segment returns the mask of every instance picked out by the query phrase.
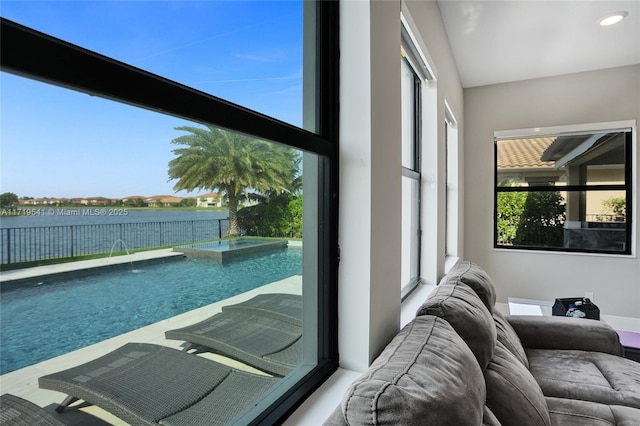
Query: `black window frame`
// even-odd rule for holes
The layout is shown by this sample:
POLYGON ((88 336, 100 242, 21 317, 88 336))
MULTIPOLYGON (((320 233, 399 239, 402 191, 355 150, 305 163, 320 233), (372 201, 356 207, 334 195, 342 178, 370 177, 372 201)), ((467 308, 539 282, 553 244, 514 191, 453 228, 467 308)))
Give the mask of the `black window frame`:
MULTIPOLYGON (((493 247, 496 249, 540 251, 578 253, 629 255, 633 254, 632 246, 633 222, 632 210, 633 198, 633 133, 636 129, 624 129, 625 137, 625 161, 624 184, 590 185, 586 184, 559 186, 548 185, 516 186, 499 186, 498 165, 498 140, 511 139, 506 137, 494 138, 494 194, 493 247), (498 194, 510 192, 583 192, 614 191, 625 191, 626 202, 625 225, 626 223, 625 244, 624 250, 614 250, 567 247, 556 247, 548 246, 543 247, 520 245, 498 244, 498 194)), ((617 129, 603 129, 603 131, 615 132, 617 129)))
POLYGON ((315 2, 316 54, 316 132, 311 132, 132 66, 0 17, 0 70, 6 72, 131 105, 197 122, 213 124, 230 130, 249 134, 267 140, 286 143, 291 147, 320 155, 319 186, 322 192, 318 195, 319 217, 317 226, 318 238, 318 363, 314 368, 253 420, 251 424, 274 424, 282 422, 291 413, 338 368, 337 275, 338 251, 338 150, 339 30, 338 1, 324 0, 315 2))

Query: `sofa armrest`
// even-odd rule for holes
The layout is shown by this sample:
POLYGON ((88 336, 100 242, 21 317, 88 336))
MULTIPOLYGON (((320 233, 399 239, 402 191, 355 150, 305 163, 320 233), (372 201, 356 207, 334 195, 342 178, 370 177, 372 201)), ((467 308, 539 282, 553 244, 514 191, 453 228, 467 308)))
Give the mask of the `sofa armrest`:
POLYGON ((506 317, 518 335, 524 347, 531 349, 552 349, 581 350, 607 353, 619 356, 623 354, 618 334, 607 324, 602 321, 558 316, 521 316, 515 315, 506 317))

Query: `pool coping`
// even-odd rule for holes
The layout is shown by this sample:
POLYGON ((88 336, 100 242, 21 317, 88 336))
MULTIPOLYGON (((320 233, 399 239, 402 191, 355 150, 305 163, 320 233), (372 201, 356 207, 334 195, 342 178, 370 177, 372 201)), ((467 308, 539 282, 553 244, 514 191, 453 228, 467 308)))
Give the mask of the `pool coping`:
POLYGON ((167 249, 161 249, 134 253, 127 255, 56 264, 20 269, 5 271, 0 272, 0 292, 27 286, 38 285, 43 277, 59 279, 79 278, 93 274, 100 271, 125 269, 135 265, 147 265, 179 260, 184 258, 183 254, 167 249))

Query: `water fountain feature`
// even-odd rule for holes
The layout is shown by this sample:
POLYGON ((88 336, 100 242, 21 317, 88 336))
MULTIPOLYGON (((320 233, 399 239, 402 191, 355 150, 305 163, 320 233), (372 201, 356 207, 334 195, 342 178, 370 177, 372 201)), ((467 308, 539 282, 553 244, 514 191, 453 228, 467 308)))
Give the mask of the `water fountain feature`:
POLYGON ((125 251, 127 256, 129 257, 129 261, 131 266, 131 272, 136 273, 138 273, 142 271, 139 269, 135 269, 133 265, 133 262, 131 253, 130 253, 126 244, 122 239, 117 239, 113 244, 110 251, 109 256, 111 258, 115 247, 120 242, 125 251))

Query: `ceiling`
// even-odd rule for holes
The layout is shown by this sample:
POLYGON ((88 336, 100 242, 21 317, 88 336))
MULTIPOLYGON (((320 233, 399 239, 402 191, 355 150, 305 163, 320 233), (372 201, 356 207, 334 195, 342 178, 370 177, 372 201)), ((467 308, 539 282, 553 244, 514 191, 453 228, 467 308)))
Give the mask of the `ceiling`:
POLYGON ((586 1, 582 0, 564 1, 478 1, 438 0, 442 16, 464 88, 636 64, 640 63, 640 1, 586 1), (602 27, 598 24, 599 18, 618 11, 626 11, 630 14, 621 23, 608 27, 602 27))

